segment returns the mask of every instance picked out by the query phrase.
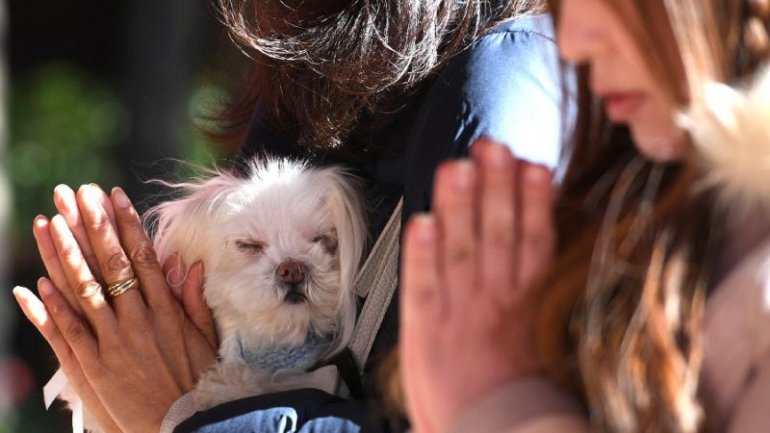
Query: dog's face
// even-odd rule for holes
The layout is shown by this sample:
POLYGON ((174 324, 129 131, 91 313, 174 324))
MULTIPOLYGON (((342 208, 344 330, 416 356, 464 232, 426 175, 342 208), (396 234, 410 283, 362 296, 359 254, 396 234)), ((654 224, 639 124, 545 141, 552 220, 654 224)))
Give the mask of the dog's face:
POLYGON ((229 332, 248 330, 249 334, 269 344, 290 345, 303 343, 309 330, 343 341, 349 336, 355 316, 353 280, 363 244, 365 228, 358 199, 348 180, 334 169, 307 169, 300 164, 283 161, 253 166, 251 176, 242 179, 222 174, 192 188, 192 194, 186 198, 158 206, 158 228, 155 245, 161 257, 177 252, 185 266, 202 259, 206 276, 205 297, 214 312, 223 339, 229 332))

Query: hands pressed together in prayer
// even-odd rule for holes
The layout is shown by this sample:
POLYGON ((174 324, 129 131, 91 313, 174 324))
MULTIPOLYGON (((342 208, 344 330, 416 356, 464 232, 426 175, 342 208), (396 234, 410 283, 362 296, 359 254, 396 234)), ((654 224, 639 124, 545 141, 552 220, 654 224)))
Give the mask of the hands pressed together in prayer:
POLYGON ((552 212, 552 182, 550 173, 546 168, 514 160, 506 147, 483 140, 472 146, 470 160, 445 163, 438 170, 435 179, 433 213, 412 218, 404 234, 402 259, 400 353, 407 405, 414 431, 418 433, 436 433, 444 431, 464 412, 497 388, 515 379, 538 374, 541 370, 533 341, 533 312, 529 302, 529 287, 550 261, 555 243, 552 212))
POLYGON ((200 264, 192 265, 184 278, 165 271, 158 262, 137 213, 122 190, 115 188, 109 196, 95 185, 84 185, 76 193, 62 185, 54 191, 54 202, 60 214, 49 220, 41 215, 34 220, 33 230, 39 251, 49 276, 38 281, 39 299, 27 289, 17 288, 14 293, 24 313, 43 335, 54 351, 72 387, 82 399, 86 409, 107 432, 146 432, 157 431, 169 407, 184 393, 192 389, 199 375, 214 361, 217 344, 213 320, 202 296, 202 270, 200 264), (179 300, 175 297, 168 280, 180 287, 179 300))
MULTIPOLYGON (((436 173, 433 213, 412 218, 403 237, 400 350, 407 405, 415 433, 441 433, 484 396, 517 378, 541 373, 534 346, 529 287, 551 259, 555 242, 552 217, 552 181, 548 169, 515 160, 504 146, 481 140, 472 147, 470 160, 444 163, 436 173)), ((109 432, 156 432, 171 405, 194 386, 200 374, 215 360, 217 339, 211 314, 202 297, 202 270, 200 264, 190 266, 184 279, 159 264, 138 215, 123 191, 116 187, 109 196, 95 185, 85 185, 76 193, 67 187, 57 187, 53 199, 60 214, 49 220, 41 216, 35 219, 33 231, 49 277, 38 281, 39 298, 21 287, 14 292, 23 311, 51 345, 73 389, 79 394, 87 411, 109 432)))

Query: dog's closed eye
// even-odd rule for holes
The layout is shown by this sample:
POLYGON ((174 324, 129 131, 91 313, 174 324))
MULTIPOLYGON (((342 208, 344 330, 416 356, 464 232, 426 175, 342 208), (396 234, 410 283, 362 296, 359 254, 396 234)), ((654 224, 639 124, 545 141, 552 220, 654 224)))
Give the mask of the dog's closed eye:
POLYGON ((334 254, 338 247, 338 242, 336 234, 336 230, 326 234, 319 235, 313 238, 312 242, 320 244, 328 254, 334 254))
POLYGON ((241 251, 251 254, 261 254, 264 250, 266 248, 266 244, 264 242, 251 240, 237 240, 234 245, 241 251))

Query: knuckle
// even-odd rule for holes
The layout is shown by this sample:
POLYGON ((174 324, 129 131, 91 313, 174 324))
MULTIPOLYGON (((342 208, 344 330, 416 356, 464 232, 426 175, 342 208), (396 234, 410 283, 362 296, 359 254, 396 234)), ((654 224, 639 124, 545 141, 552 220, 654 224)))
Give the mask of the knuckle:
POLYGON ((94 232, 102 235, 109 232, 112 228, 111 223, 105 214, 99 212, 91 214, 91 216, 88 220, 87 225, 90 230, 94 232))
POLYGON ((135 349, 134 351, 142 351, 154 338, 152 330, 146 326, 142 326, 140 327, 134 327, 124 331, 125 338, 128 346, 135 349))
POLYGON ((66 328, 66 335, 68 340, 75 342, 80 340, 85 337, 86 330, 83 324, 79 322, 74 322, 69 324, 66 328))
POLYGON ((447 246, 447 258, 450 263, 457 263, 469 261, 475 256, 475 243, 470 240, 459 240, 447 246))
POLYGON ((154 265, 158 263, 156 253, 153 247, 147 242, 141 242, 131 250, 131 253, 130 253, 132 261, 137 264, 148 265, 154 265))
POLYGON ((58 326, 48 326, 44 328, 44 336, 53 348, 60 346, 64 341, 64 337, 61 330, 58 326))
POLYGON ((56 250, 54 249, 43 248, 39 248, 39 250, 44 261, 50 261, 57 260, 58 256, 56 250))
POLYGON ((515 233, 509 221, 500 219, 501 220, 493 220, 486 228, 486 237, 485 241, 490 243, 492 246, 503 247, 511 247, 515 242, 515 233))
POLYGON ((150 321, 156 328, 172 330, 174 332, 183 330, 187 318, 180 308, 171 303, 160 305, 151 310, 151 316, 150 321))
POLYGON ((149 341, 153 341, 154 337, 152 329, 148 326, 142 326, 134 329, 130 334, 136 343, 145 344, 149 341))
POLYGON ((483 309, 477 314, 473 315, 472 323, 463 322, 466 326, 471 326, 479 336, 481 338, 499 336, 499 332, 505 329, 505 324, 509 319, 509 315, 506 311, 506 299, 495 299, 495 305, 485 305, 483 309))
POLYGON ((151 319, 154 323, 162 324, 162 326, 166 326, 173 327, 177 326, 177 322, 182 320, 182 314, 179 308, 172 302, 158 302, 150 307, 151 319))
POLYGON ((108 271, 115 272, 123 271, 130 268, 130 262, 122 251, 116 251, 110 255, 106 263, 106 267, 108 271))
MULTIPOLYGON (((91 299, 101 295, 102 291, 102 286, 95 281, 86 281, 78 286, 77 291, 78 296, 84 299, 91 299)), ((64 308, 62 304, 61 308, 64 308)))
POLYGON ((431 303, 437 301, 437 288, 433 285, 429 283, 423 283, 417 285, 414 289, 413 295, 415 303, 418 305, 423 305, 431 303))
POLYGON ((74 263, 78 261, 82 258, 82 253, 78 245, 74 243, 67 243, 62 245, 59 253, 59 257, 66 263, 74 263))
POLYGON ((555 236, 548 231, 538 231, 536 232, 530 232, 525 235, 522 244, 522 246, 527 253, 533 255, 540 257, 548 256, 552 252, 555 241, 555 236))
POLYGON ((63 303, 59 300, 57 299, 55 300, 50 300, 48 305, 47 306, 50 310, 51 313, 55 316, 59 316, 63 313, 66 312, 66 308, 63 303))

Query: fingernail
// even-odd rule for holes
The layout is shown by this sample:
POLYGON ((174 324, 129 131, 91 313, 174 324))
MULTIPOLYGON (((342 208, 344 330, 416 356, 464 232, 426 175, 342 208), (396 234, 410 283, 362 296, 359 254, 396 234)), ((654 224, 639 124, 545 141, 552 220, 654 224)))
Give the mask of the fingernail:
POLYGON ((15 298, 19 299, 23 297, 25 291, 28 291, 28 289, 24 287, 20 286, 17 286, 12 289, 12 292, 15 298))
POLYGON ((536 166, 529 166, 527 170, 526 176, 526 180, 530 185, 535 186, 544 186, 549 183, 549 179, 550 177, 549 173, 545 168, 536 166))
POLYGON ((169 270, 166 278, 169 285, 173 287, 181 286, 183 279, 182 271, 180 266, 176 266, 169 270))
POLYGON ((64 218, 61 214, 55 214, 51 219, 51 224, 52 228, 60 233, 65 233, 69 230, 69 226, 64 218))
POLYGON ((38 281, 37 286, 38 284, 38 291, 42 297, 48 297, 52 294, 53 290, 53 287, 51 283, 45 277, 41 277, 38 281))
POLYGON ((52 230, 57 230, 61 228, 66 226, 66 222, 61 214, 57 214, 52 217, 50 221, 51 225, 52 230))
POLYGON ((58 184, 54 189, 54 193, 60 197, 64 197, 69 196, 72 191, 71 190, 67 185, 63 184, 58 184))
POLYGON ((63 184, 60 184, 54 187, 54 198, 61 197, 65 196, 67 192, 67 186, 63 184))
POLYGON ((74 194, 70 188, 63 184, 55 186, 54 193, 54 201, 57 208, 69 221, 75 214, 73 207, 74 201, 75 199, 74 194))
POLYGON ((82 196, 86 199, 95 203, 100 201, 98 190, 89 184, 85 184, 80 186, 79 191, 82 196))
POLYGON ((470 190, 473 180, 473 166, 471 162, 467 161, 461 161, 456 164, 454 176, 454 185, 458 190, 465 191, 470 190))
POLYGON ((497 169, 505 169, 509 168, 509 163, 511 154, 508 148, 502 145, 495 143, 489 143, 489 153, 488 161, 491 167, 497 169))
POLYGON ((113 201, 117 207, 122 208, 128 208, 131 204, 131 203, 124 191, 119 187, 114 187, 112 190, 113 201))
POLYGON ((414 217, 414 222, 416 230, 416 240, 423 244, 428 244, 434 242, 435 238, 435 220, 433 216, 429 214, 421 214, 414 217))
POLYGON ((34 219, 32 224, 36 227, 44 227, 47 223, 48 222, 47 218, 43 215, 37 215, 34 219))

